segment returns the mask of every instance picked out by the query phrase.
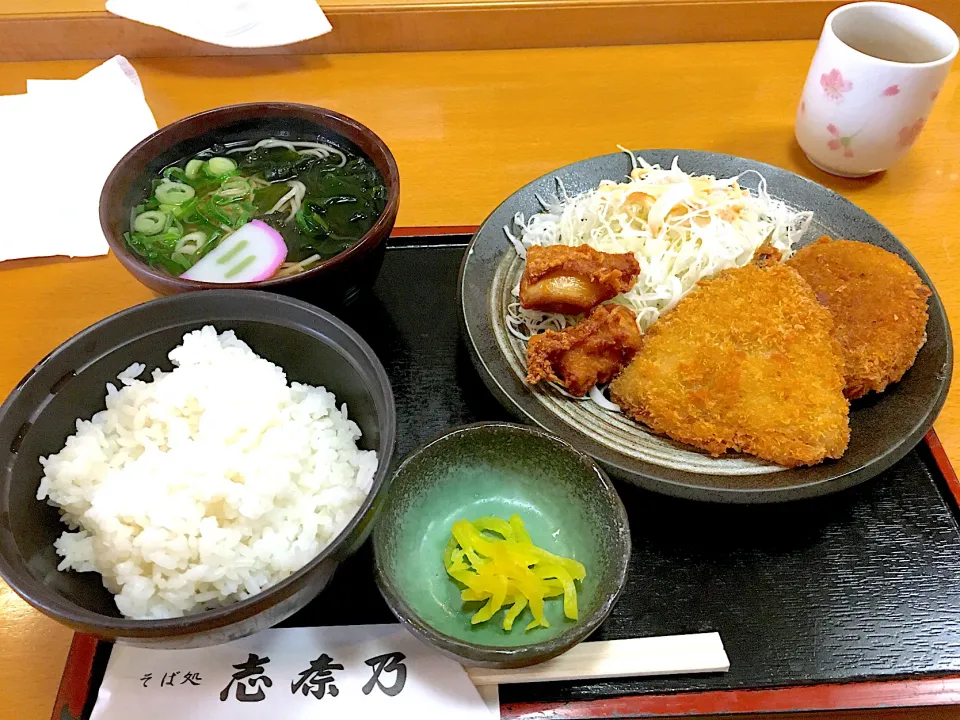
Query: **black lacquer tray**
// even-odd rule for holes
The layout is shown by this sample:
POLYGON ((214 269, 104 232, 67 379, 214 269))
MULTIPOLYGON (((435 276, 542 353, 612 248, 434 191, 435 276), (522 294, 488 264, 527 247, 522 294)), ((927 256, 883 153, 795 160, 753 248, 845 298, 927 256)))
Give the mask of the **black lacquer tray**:
MULTIPOLYGON (((624 483, 617 486, 630 515, 633 549, 628 584, 614 611, 592 639, 610 639, 708 631, 720 632, 732 665, 725 674, 501 686, 503 718, 572 718, 662 716, 718 713, 889 707, 960 703, 960 532, 957 500, 960 486, 933 432, 916 449, 872 481, 829 497, 773 506, 717 506, 664 497, 624 483)), ((367 339, 384 363, 397 396, 399 459, 430 436, 462 423, 505 418, 505 412, 483 386, 459 337, 455 285, 468 235, 437 229, 393 238, 374 295, 340 315, 367 339)), ((285 624, 291 626, 394 622, 374 585, 369 544, 342 566, 327 591, 285 624)), ((111 645, 76 635, 53 712, 53 719, 89 718, 111 645)))

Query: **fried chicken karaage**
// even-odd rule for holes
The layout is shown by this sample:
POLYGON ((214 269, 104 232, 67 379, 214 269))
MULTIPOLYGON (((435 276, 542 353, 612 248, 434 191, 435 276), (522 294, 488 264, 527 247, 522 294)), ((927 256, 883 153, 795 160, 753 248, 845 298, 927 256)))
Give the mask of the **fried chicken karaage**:
POLYGON ((899 381, 914 362, 926 339, 927 300, 931 293, 911 267, 896 255, 871 244, 846 240, 831 240, 825 237, 799 250, 788 262, 811 287, 817 299, 833 316, 836 337, 842 349, 844 363, 845 395, 854 400, 872 391, 881 392, 891 383, 899 381))
POLYGON ((542 380, 553 381, 565 387, 573 396, 584 396, 595 384, 609 381, 634 355, 640 347, 642 339, 633 313, 621 305, 599 305, 578 325, 559 331, 548 331, 534 336, 529 340, 527 350, 528 383, 534 384, 542 380))
POLYGON ((809 465, 842 455, 849 441, 848 402, 843 394, 844 381, 840 348, 832 335, 834 322, 798 273, 783 264, 766 269, 751 265, 726 271, 701 284, 649 329, 633 361, 610 386, 611 398, 629 415, 657 432, 717 455, 729 450, 745 452, 785 466, 809 465))
POLYGON ((628 290, 636 283, 640 270, 639 264, 632 253, 614 254, 600 252, 587 245, 575 246, 556 245, 547 247, 533 246, 527 249, 526 263, 520 286, 520 301, 523 308, 573 315, 579 314, 628 290))

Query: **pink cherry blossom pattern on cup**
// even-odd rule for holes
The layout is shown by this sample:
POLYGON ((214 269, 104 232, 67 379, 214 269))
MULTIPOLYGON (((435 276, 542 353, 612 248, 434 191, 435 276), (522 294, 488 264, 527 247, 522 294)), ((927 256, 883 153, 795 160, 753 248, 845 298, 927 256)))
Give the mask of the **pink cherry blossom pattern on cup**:
POLYGON ((827 97, 840 103, 843 99, 843 94, 853 90, 853 84, 849 81, 845 80, 840 70, 834 67, 827 73, 821 75, 820 83, 827 97))
POLYGON ((910 147, 916 140, 923 128, 926 122, 925 118, 920 118, 911 125, 900 129, 898 144, 902 147, 910 147))
POLYGON ((862 2, 841 6, 828 16, 802 92, 796 115, 795 128, 797 141, 809 160, 823 170, 840 176, 861 177, 885 170, 902 158, 916 141, 930 116, 932 103, 943 84, 960 46, 956 33, 942 21, 916 8, 887 2, 862 2))
POLYGON ((827 143, 828 148, 833 151, 843 150, 843 156, 847 158, 854 158, 854 152, 851 146, 856 133, 852 135, 844 136, 835 125, 829 124, 826 129, 831 136, 827 143))

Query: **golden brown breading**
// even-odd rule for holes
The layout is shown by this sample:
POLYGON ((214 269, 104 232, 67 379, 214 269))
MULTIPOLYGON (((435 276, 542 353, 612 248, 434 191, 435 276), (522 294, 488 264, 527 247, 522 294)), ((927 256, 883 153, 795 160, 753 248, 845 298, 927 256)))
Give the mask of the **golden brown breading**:
POLYGON ((545 247, 535 246, 528 248, 525 267, 520 286, 520 301, 524 308, 574 315, 579 314, 634 287, 640 271, 639 264, 632 253, 614 254, 600 252, 587 245, 575 246, 554 245, 545 247))
POLYGON ((902 258, 869 243, 823 238, 803 248, 788 262, 811 286, 819 302, 831 312, 835 326, 835 333, 843 352, 846 396, 851 399, 861 397, 871 391, 881 392, 891 383, 899 381, 911 366, 925 341, 928 315, 927 302, 930 292, 913 269, 902 258))
POLYGON ((633 356, 639 348, 642 340, 633 312, 621 305, 601 305, 596 308, 579 324, 559 332, 549 331, 533 336, 528 343, 528 383, 535 384, 543 379, 559 383, 575 396, 584 396, 595 384, 609 381, 633 356))
POLYGON ((763 243, 757 250, 752 258, 751 263, 759 267, 769 267, 780 263, 782 259, 782 253, 768 240, 763 243))
POLYGON ((809 465, 841 456, 849 441, 848 402, 844 397, 841 352, 832 336, 832 317, 817 302, 811 290, 795 271, 781 264, 765 270, 752 265, 725 271, 702 283, 651 327, 632 363, 611 383, 611 398, 631 416, 658 432, 718 455, 728 450, 742 451, 787 466, 809 465))

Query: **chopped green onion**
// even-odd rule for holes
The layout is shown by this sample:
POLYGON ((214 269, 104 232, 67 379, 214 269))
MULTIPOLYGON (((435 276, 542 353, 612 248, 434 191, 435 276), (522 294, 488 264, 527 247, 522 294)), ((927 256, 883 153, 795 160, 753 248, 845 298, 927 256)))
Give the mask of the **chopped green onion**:
POLYGON ((147 211, 137 216, 134 221, 133 226, 135 232, 150 236, 151 235, 156 235, 166 229, 168 216, 167 214, 159 211, 147 211))
POLYGON ((184 234, 183 225, 172 214, 168 214, 168 225, 164 231, 172 237, 179 238, 184 234))
POLYGON ((194 231, 183 236, 178 242, 176 246, 176 251, 184 255, 191 255, 194 253, 207 242, 207 235, 202 231, 194 231))
POLYGON ((194 180, 198 178, 204 169, 205 162, 199 158, 194 158, 186 164, 185 173, 186 179, 194 180))
POLYGON ((155 191, 155 196, 161 204, 172 205, 179 205, 191 199, 195 196, 196 192, 191 186, 183 183, 165 181, 158 186, 155 191))
POLYGON ((211 177, 218 177, 232 172, 237 169, 237 164, 232 159, 224 157, 212 157, 206 164, 204 169, 206 174, 211 177))
POLYGON ((217 194, 219 197, 231 200, 244 197, 250 193, 251 189, 251 184, 248 179, 241 176, 232 176, 223 181, 217 194))
POLYGON ((175 226, 171 226, 161 234, 156 236, 152 236, 152 240, 157 243, 161 243, 166 246, 169 246, 172 250, 180 240, 183 235, 182 228, 175 226))
POLYGON ((174 251, 170 257, 171 260, 181 266, 181 270, 188 269, 192 266, 192 262, 190 258, 182 252, 174 251))
POLYGON ((179 205, 165 204, 163 203, 159 204, 159 210, 169 213, 176 219, 184 220, 196 212, 197 202, 196 198, 193 198, 179 205))
POLYGON ((130 247, 140 255, 145 256, 142 246, 141 235, 137 233, 124 232, 124 237, 130 247))
POLYGON ((177 182, 184 182, 187 178, 186 173, 180 168, 176 166, 167 167, 163 172, 163 178, 169 180, 177 182))

